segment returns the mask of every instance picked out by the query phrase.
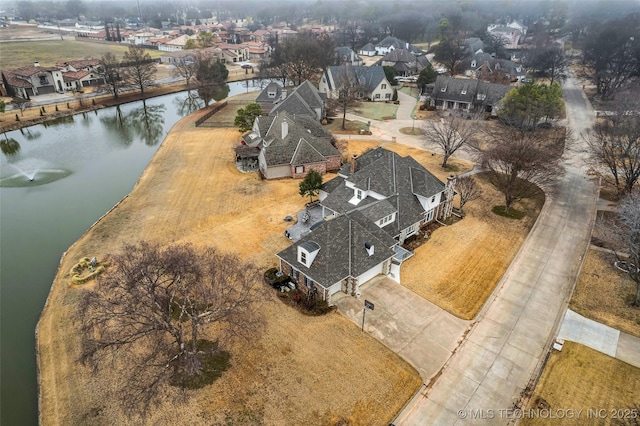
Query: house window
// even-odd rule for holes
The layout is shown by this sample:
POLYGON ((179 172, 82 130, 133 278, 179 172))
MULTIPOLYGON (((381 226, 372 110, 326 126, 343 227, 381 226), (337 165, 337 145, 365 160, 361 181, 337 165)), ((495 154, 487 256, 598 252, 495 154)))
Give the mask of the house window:
POLYGON ((295 172, 296 174, 300 174, 304 172, 304 166, 296 166, 295 168, 295 172))
POLYGON ((385 99, 390 99, 390 94, 388 93, 385 94, 385 99))
POLYGON ((382 84, 381 87, 381 89, 386 89, 386 87, 387 89, 386 84, 382 84))
POLYGON ((417 229, 417 225, 415 224, 414 224, 407 228, 407 236, 409 236, 415 233, 417 229))
POLYGON ((307 259, 306 252, 302 251, 300 251, 300 262, 304 264, 305 266, 307 263, 307 259))
POLYGON ((380 99, 380 94, 376 94, 375 97, 375 99, 380 99))
POLYGON ((393 217, 393 214, 391 214, 381 219, 379 223, 381 224, 379 225, 385 225, 387 223, 391 222, 393 217))
POLYGON ((356 192, 356 197, 358 200, 362 200, 363 196, 363 194, 361 190, 357 189, 356 192))
POLYGON ((426 214, 425 219, 425 223, 427 223, 433 220, 434 214, 434 209, 430 209, 426 214))
POLYGON ((291 276, 297 281, 299 278, 299 271, 296 269, 292 268, 292 272, 291 276))
POLYGON ((310 287, 308 288, 312 287, 313 283, 311 279, 309 279, 306 275, 304 278, 304 282, 305 286, 310 287))
POLYGON ((431 203, 434 203, 435 201, 436 196, 434 196, 436 195, 432 196, 431 201, 431 203))

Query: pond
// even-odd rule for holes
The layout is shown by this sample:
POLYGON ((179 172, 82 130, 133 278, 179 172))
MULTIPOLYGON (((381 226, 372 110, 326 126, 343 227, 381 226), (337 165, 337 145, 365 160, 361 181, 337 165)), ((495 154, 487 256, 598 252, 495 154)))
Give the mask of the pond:
MULTIPOLYGON (((197 108, 184 92, 86 113, 0 135, 2 152, 0 156, 0 305, 1 414, 0 425, 29 425, 38 423, 36 384, 35 345, 35 328, 63 253, 97 220, 131 190, 170 129, 180 118, 197 108)), ((243 82, 229 84, 230 96, 254 89, 243 82)))

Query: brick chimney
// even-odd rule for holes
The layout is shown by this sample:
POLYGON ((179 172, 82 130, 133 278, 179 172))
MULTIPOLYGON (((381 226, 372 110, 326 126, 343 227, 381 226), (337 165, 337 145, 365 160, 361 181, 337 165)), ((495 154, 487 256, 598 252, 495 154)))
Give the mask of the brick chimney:
POLYGON ((352 174, 355 173, 357 164, 357 155, 353 154, 352 157, 352 159, 350 165, 350 171, 352 174))

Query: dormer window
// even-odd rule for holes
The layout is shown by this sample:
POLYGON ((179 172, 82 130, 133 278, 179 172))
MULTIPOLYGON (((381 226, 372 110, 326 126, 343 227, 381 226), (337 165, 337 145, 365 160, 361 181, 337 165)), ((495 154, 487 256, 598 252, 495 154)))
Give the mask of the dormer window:
POLYGON ((316 243, 312 241, 306 241, 298 246, 297 250, 298 258, 298 262, 308 268, 310 267, 318 253, 321 247, 316 243))
POLYGON ((362 200, 363 198, 363 194, 361 190, 357 189, 356 192, 356 197, 358 200, 362 200))

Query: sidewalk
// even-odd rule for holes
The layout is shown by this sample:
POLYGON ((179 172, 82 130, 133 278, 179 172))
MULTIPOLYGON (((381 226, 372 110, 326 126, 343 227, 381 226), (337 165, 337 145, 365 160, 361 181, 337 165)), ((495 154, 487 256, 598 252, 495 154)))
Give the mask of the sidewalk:
POLYGON ((640 368, 640 338, 631 335, 592 320, 581 315, 569 309, 566 313, 557 339, 569 340, 587 346, 600 352, 640 368))

